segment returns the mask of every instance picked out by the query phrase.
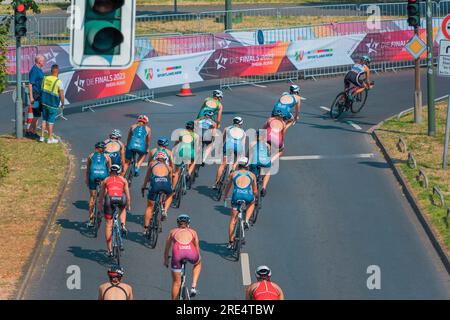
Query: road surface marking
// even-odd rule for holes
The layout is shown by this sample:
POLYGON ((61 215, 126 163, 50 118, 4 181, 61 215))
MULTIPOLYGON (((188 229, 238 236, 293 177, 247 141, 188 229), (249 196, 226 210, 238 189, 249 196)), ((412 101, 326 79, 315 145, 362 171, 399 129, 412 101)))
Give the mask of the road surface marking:
POLYGON ((248 253, 242 253, 241 252, 240 257, 242 272, 243 285, 246 286, 250 285, 251 283, 250 267, 249 262, 249 258, 248 253))
POLYGON ((362 128, 360 126, 356 124, 351 121, 345 121, 348 122, 346 123, 350 125, 357 130, 362 130, 362 128))
POLYGON ((326 107, 322 106, 320 106, 320 108, 328 112, 330 112, 330 109, 326 107))
POLYGON ((82 158, 81 161, 82 163, 86 163, 87 162, 87 158, 82 158))
POLYGON ((294 156, 283 156, 279 158, 282 160, 309 160, 330 159, 342 159, 363 158, 373 158, 375 155, 372 153, 362 153, 364 154, 359 154, 339 155, 314 155, 294 156))
POLYGON ((303 101, 308 99, 304 97, 300 97, 300 100, 304 100, 303 101))
POLYGON ((167 103, 154 100, 146 99, 146 102, 158 104, 167 106, 171 107, 175 106, 174 105, 167 103))
POLYGON ((82 165, 81 168, 81 170, 86 170, 87 169, 87 165, 82 165))

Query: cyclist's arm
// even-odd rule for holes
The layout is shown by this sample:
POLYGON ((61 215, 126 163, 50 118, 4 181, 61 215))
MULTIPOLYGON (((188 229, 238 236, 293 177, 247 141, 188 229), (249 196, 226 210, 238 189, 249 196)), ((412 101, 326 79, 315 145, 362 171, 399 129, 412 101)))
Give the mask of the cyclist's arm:
POLYGON ((135 125, 130 126, 128 133, 127 141, 127 145, 129 145, 130 139, 131 141, 133 127, 135 125))
POLYGON ((199 238, 197 232, 193 230, 192 230, 194 233, 194 245, 195 245, 197 250, 198 250, 199 253, 200 251, 199 238))
POLYGON ((252 187, 255 198, 256 197, 257 191, 257 185, 256 180, 257 180, 255 175, 251 172, 250 173, 250 174, 252 178, 253 182, 252 180, 252 187))
POLYGON ((131 286, 128 286, 129 290, 128 300, 133 300, 133 291, 131 286))
POLYGON ((221 103, 219 103, 219 107, 218 114, 216 120, 218 128, 220 127, 221 119, 222 115, 223 107, 221 103))
POLYGON ((89 183, 90 167, 91 163, 91 158, 92 154, 90 154, 87 160, 86 175, 86 181, 85 181, 88 186, 89 183))
POLYGON ((98 290, 98 300, 103 300, 103 294, 102 285, 101 285, 98 290))
POLYGON ((173 172, 172 167, 169 166, 168 169, 169 173, 169 177, 171 185, 173 186, 173 172))
POLYGON ((300 117, 299 116, 301 105, 300 105, 301 103, 301 98, 299 94, 298 97, 298 101, 296 103, 296 107, 295 105, 296 113, 295 118, 296 120, 300 117))
POLYGON ((245 299, 248 300, 252 300, 252 293, 254 289, 255 285, 253 284, 252 284, 247 287, 246 292, 245 299))
POLYGON ((125 193, 127 200, 127 204, 126 204, 128 208, 129 211, 131 207, 131 198, 130 194, 128 181, 125 179, 124 178, 125 183, 124 184, 125 193))
POLYGON ((175 167, 173 155, 173 152, 170 150, 168 150, 169 154, 169 158, 170 166, 172 170, 172 172, 174 171, 175 167))
POLYGON ((112 162, 111 158, 107 155, 105 153, 106 160, 107 158, 107 163, 108 171, 110 170, 112 163, 112 162))
POLYGON ((142 187, 142 189, 146 187, 149 179, 150 179, 151 171, 151 166, 153 162, 154 161, 150 162, 149 161, 148 168, 145 178, 144 177, 144 181, 142 187))
POLYGON ((365 74, 366 72, 366 75, 365 82, 368 88, 370 88, 370 70, 371 69, 367 68, 365 74))
POLYGON ((147 129, 146 144, 146 150, 148 154, 149 151, 150 142, 151 136, 151 130, 148 126, 146 129, 147 129))
POLYGON ((227 129, 225 129, 223 133, 223 138, 222 136, 223 140, 223 145, 225 143, 226 139, 227 129))
POLYGON ((284 293, 280 287, 276 284, 272 282, 272 284, 278 292, 279 294, 279 300, 284 300, 284 293))

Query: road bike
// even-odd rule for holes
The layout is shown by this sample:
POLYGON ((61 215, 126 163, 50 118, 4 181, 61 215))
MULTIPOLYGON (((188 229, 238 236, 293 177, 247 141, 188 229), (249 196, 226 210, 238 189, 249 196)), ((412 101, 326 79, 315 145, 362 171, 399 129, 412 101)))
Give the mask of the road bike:
POLYGON ((225 189, 227 183, 228 177, 231 173, 231 165, 227 163, 225 166, 221 176, 217 184, 217 191, 215 196, 215 200, 219 202, 225 189))
POLYGON ((135 174, 136 165, 137 161, 137 152, 133 151, 131 151, 132 155, 128 169, 125 175, 125 177, 127 180, 130 186, 131 186, 132 180, 135 174))
POLYGON ((260 210, 262 206, 262 200, 261 191, 262 189, 264 176, 262 175, 261 174, 261 168, 259 165, 257 168, 257 194, 255 198, 255 205, 254 210, 251 216, 249 221, 252 226, 256 223, 258 216, 260 210))
POLYGON ((173 201, 171 206, 175 208, 179 208, 181 201, 182 196, 186 194, 190 181, 191 180, 187 178, 187 168, 183 161, 180 167, 179 179, 178 177, 177 185, 175 187, 173 201))
POLYGON ((96 193, 93 211, 93 221, 92 230, 94 238, 97 238, 98 234, 98 231, 100 227, 102 219, 100 212, 101 212, 98 207, 98 201, 100 189, 100 184, 101 186, 102 179, 97 179, 95 180, 96 186, 96 193))
MULTIPOLYGON (((162 231, 162 224, 161 219, 164 208, 165 198, 166 195, 163 192, 159 192, 154 203, 151 220, 147 230, 144 236, 147 241, 149 246, 153 249, 156 247, 158 236, 162 231)), ((148 190, 148 188, 142 188, 142 195, 144 198, 144 190, 148 190)))
POLYGON ((180 272, 181 278, 181 283, 180 290, 178 296, 178 300, 190 300, 190 294, 187 285, 187 260, 185 259, 184 258, 181 262, 182 267, 181 268, 181 274, 180 272))
POLYGON ((245 201, 241 200, 237 200, 238 208, 238 213, 237 220, 238 220, 235 225, 234 232, 234 240, 231 247, 231 255, 234 259, 236 261, 240 260, 239 259, 242 247, 245 243, 244 217, 245 215, 246 209, 246 205, 245 201))
MULTIPOLYGON (((338 94, 332 104, 330 110, 330 116, 332 119, 336 119, 340 117, 342 113, 349 110, 353 113, 359 113, 365 105, 366 103, 369 88, 367 88, 363 91, 356 94, 356 91, 361 88, 353 85, 352 86, 338 94)), ((370 86, 374 86, 374 82, 370 82, 370 86)))
POLYGON ((118 201, 112 197, 111 200, 111 205, 113 209, 113 213, 112 238, 112 248, 113 256, 116 261, 116 265, 120 266, 121 253, 124 249, 122 228, 120 223, 119 216, 120 211, 117 204, 113 202, 118 201))

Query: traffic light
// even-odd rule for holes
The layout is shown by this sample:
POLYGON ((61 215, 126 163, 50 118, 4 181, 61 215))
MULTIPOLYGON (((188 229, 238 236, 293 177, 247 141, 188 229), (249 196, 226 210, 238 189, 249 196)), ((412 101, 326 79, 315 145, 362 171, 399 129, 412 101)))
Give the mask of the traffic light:
POLYGON ((26 24, 27 20, 26 13, 27 8, 23 2, 22 4, 19 0, 15 8, 14 22, 15 32, 15 36, 17 37, 21 37, 25 36, 27 31, 26 24))
POLYGON ((71 60, 74 67, 81 69, 127 68, 134 61, 134 41, 135 19, 135 0, 73 0, 71 19, 72 23, 71 28, 71 60))
POLYGON ((419 0, 408 0, 407 11, 408 17, 407 21, 409 26, 416 27, 420 26, 420 5, 419 0))

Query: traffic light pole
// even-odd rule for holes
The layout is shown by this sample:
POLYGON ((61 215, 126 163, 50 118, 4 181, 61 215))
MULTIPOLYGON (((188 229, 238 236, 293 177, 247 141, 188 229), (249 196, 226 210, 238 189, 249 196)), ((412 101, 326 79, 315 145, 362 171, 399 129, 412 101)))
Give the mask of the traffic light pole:
POLYGON ((232 12, 231 14, 232 7, 231 0, 225 0, 225 12, 226 10, 224 22, 225 24, 224 26, 225 30, 231 30, 232 28, 232 12))
POLYGON ((436 132, 435 125, 435 109, 434 98, 435 94, 434 79, 433 51, 433 41, 432 18, 432 0, 426 0, 426 18, 427 40, 427 87, 428 121, 428 136, 435 136, 436 132))
POLYGON ((23 113, 22 96, 21 85, 22 81, 21 76, 21 68, 20 59, 21 55, 20 51, 21 47, 21 38, 16 36, 16 111, 15 124, 16 138, 23 138, 23 113))
MULTIPOLYGON (((422 94, 420 82, 420 57, 416 59, 415 60, 415 93, 414 98, 415 102, 414 107, 415 105, 414 114, 414 120, 416 124, 418 124, 422 122, 422 94)), ((416 35, 418 35, 418 27, 417 25, 414 29, 416 35)))

